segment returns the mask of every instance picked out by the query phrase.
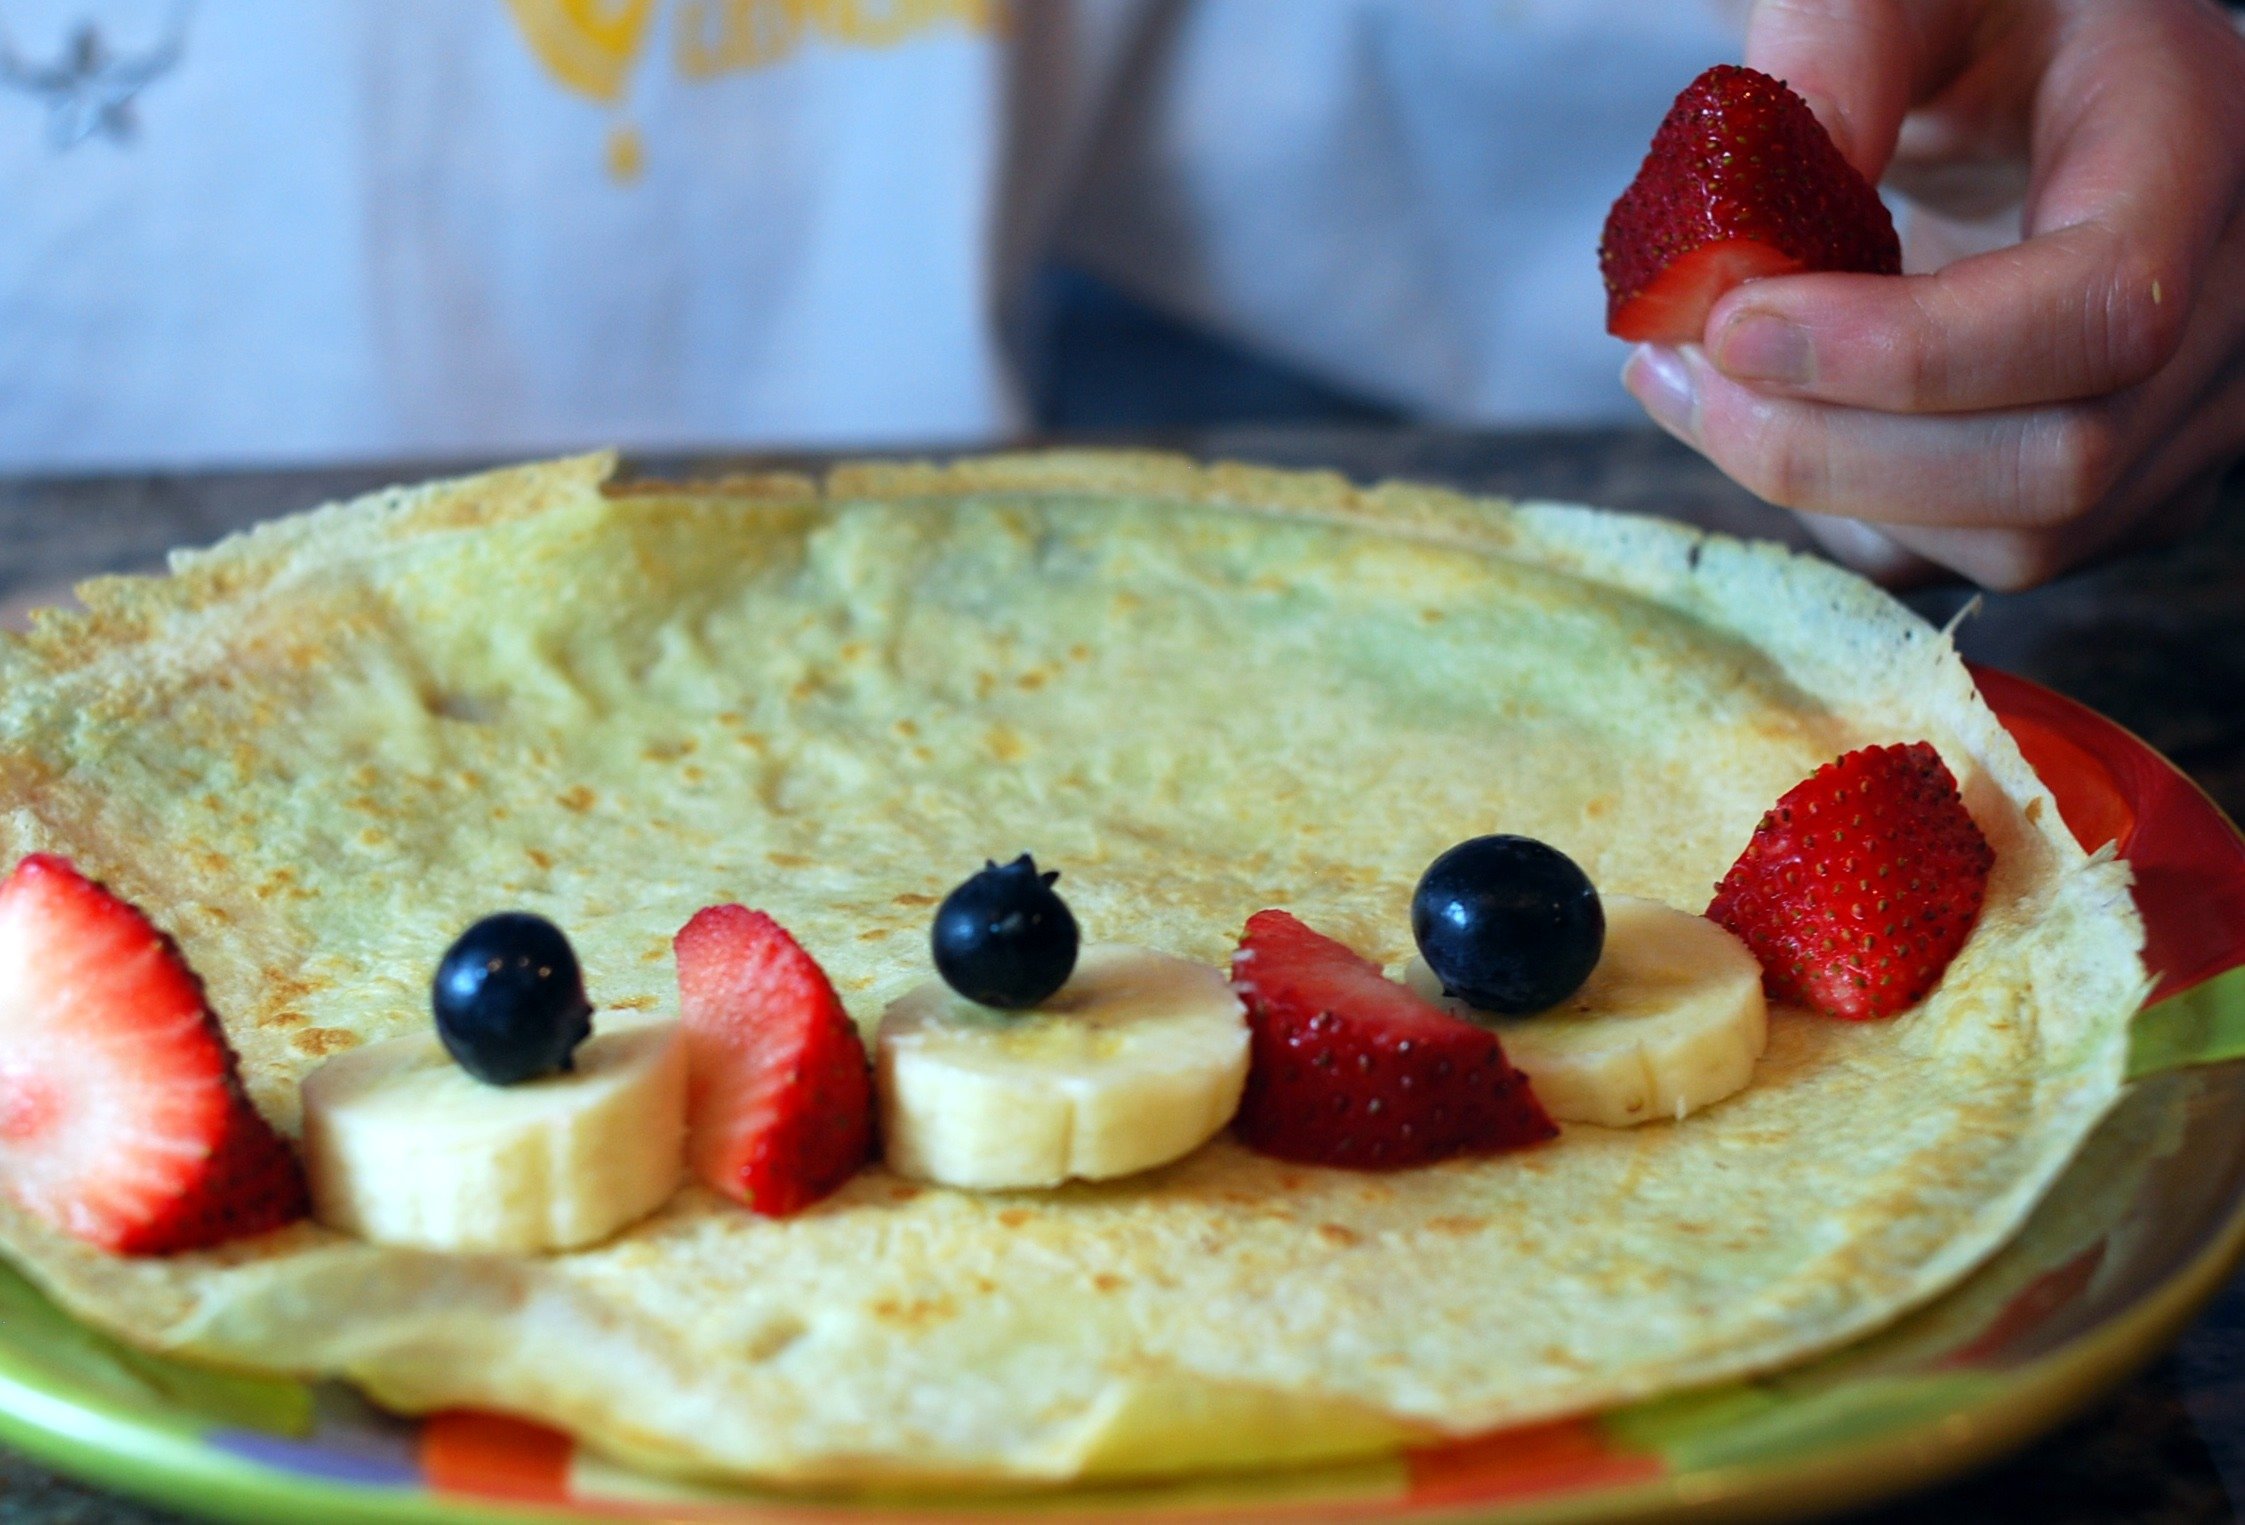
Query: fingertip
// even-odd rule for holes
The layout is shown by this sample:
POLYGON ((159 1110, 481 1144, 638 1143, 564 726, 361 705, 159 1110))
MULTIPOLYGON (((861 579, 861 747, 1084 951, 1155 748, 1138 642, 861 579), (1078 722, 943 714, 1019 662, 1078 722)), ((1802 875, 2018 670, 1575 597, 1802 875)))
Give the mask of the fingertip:
POLYGON ((1883 156, 1871 153, 1865 149, 1846 108, 1837 97, 1813 88, 1796 89, 1847 162, 1870 183, 1876 184, 1884 170, 1883 156))
POLYGON ((1874 185, 1883 174, 1914 91, 1917 57, 1910 25, 1895 0, 1759 0, 1748 19, 1744 59, 1747 65, 1786 82, 1806 103, 1850 165, 1874 185))
POLYGON ((1854 272, 1809 272, 1748 281, 1724 295, 1708 313, 1705 351, 1714 370, 1745 385, 1854 405, 1884 406, 1891 398, 1888 384, 1867 385, 1866 377, 1882 377, 1902 351, 1920 336, 1923 319, 1904 282, 1909 278, 1854 272))

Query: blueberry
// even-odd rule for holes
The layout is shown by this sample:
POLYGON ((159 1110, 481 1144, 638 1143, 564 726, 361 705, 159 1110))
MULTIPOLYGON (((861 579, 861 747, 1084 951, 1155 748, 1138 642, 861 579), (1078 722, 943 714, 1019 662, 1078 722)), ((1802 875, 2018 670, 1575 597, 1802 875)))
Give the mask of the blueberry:
POLYGON ((1489 835, 1462 842, 1440 855, 1421 876, 1412 901, 1412 931, 1422 955, 1447 992, 1480 1010, 1514 1016, 1549 1009, 1579 990, 1597 963, 1602 950, 1605 924, 1601 902, 1589 879, 1571 859, 1541 841, 1514 835, 1489 835))
POLYGON ((451 946, 438 967, 431 994, 438 1034, 453 1059, 478 1080, 495 1085, 509 1085, 572 1068, 572 1052, 589 1035, 591 1011, 575 955, 565 935, 549 921, 526 912, 507 912, 478 921, 451 946))
POLYGON ((1039 873, 1030 854, 1002 867, 992 862, 954 889, 939 906, 932 928, 932 952, 939 974, 955 992, 981 1005, 1011 1009, 1030 1008, 1060 990, 1074 969, 1080 941, 1077 923, 1052 886, 1058 872, 1039 873))

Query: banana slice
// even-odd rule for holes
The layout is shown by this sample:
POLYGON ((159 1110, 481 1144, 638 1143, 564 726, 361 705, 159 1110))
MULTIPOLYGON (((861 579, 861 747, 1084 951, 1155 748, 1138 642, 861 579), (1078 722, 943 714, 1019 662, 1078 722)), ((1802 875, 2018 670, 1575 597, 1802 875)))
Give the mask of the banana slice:
MULTIPOLYGON (((1745 1088, 1768 1039, 1761 967, 1739 938, 1704 918, 1656 902, 1615 895, 1602 897, 1607 927, 1601 960, 1577 994, 1554 1009, 1528 1017, 1496 1020, 1505 1054, 1529 1079, 1534 1093, 1555 1119, 1622 1127, 1657 1119, 1677 1119, 1745 1088)), ((1441 983, 1421 958, 1412 958, 1403 977, 1418 992, 1477 1022, 1492 1019, 1443 994, 1441 983)))
POLYGON ((371 1241, 457 1251, 529 1252, 572 1248, 597 1242, 664 1203, 682 1179, 686 1081, 685 1055, 675 1022, 640 1022, 604 1027, 576 1049, 572 1071, 505 1087, 479 1083, 452 1061, 433 1031, 415 1033, 342 1054, 311 1073, 303 1084, 303 1149, 316 1216, 321 1222, 371 1241))
POLYGON ((1070 1178, 1105 1179, 1150 1168, 1187 1154, 1224 1126, 1236 1110, 1247 1071, 1249 1040, 1241 1004, 1217 969, 1126 945, 1085 946, 1067 986, 1033 1012, 1000 1012, 971 1003, 937 980, 916 987, 888 1007, 877 1039, 877 1071, 887 1163, 899 1173, 948 1185, 986 1189, 1051 1186, 1070 1178))

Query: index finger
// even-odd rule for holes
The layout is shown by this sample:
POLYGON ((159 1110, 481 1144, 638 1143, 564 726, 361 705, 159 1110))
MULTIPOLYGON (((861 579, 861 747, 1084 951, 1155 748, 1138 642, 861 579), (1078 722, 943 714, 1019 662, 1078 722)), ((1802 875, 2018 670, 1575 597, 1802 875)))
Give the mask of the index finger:
POLYGON ((1971 20, 1984 6, 1973 0, 1757 0, 1747 23, 1745 63, 1784 82, 1807 102, 1850 163, 1875 185, 1892 157, 1906 112, 1960 66, 1971 20))

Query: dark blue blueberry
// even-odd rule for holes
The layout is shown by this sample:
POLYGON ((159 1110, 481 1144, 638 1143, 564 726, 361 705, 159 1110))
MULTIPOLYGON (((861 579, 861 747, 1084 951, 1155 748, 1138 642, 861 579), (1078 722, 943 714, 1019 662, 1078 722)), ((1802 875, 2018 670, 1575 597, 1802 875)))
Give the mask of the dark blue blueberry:
POLYGON ((1570 858, 1538 840, 1514 835, 1489 835, 1462 842, 1437 857, 1419 881, 1412 902, 1412 930, 1422 956, 1448 993, 1483 1011, 1517 1016, 1550 1008, 1577 992, 1595 967, 1602 951, 1605 924, 1601 902, 1589 879, 1570 858))
POLYGON ((1079 929, 1069 909, 1052 888, 1058 872, 1039 873, 1030 854, 1001 867, 992 862, 952 891, 937 909, 931 938, 934 961, 943 980, 959 994, 982 1005, 1010 1009, 1031 1008, 1061 989, 1074 969, 1080 942, 1079 929))
POLYGON ((507 912, 478 921, 452 945, 439 966, 431 991, 436 1025, 443 1044, 459 1065, 485 1084, 508 1085, 571 1069, 573 1051, 591 1032, 591 1011, 577 960, 565 935, 552 923, 529 913, 507 912))

